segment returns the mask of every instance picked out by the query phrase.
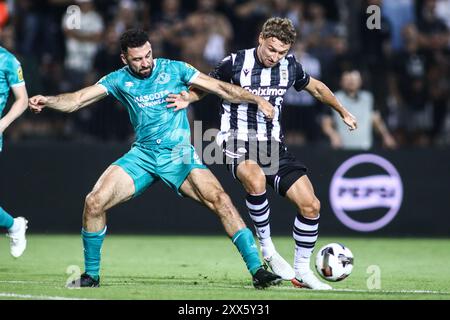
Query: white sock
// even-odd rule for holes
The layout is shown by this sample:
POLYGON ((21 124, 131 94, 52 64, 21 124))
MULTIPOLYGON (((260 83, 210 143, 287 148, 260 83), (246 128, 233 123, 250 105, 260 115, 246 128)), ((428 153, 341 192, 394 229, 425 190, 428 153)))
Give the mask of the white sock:
POLYGON ((14 233, 16 232, 19 231, 20 228, 16 221, 18 220, 14 219, 14 222, 11 228, 7 230, 9 231, 7 232, 14 233))
POLYGON ((303 257, 298 255, 297 250, 296 251, 294 263, 294 270, 299 273, 302 274, 306 273, 311 272, 310 263, 310 257, 303 257))
POLYGON ((262 254, 264 258, 269 258, 276 252, 275 247, 273 243, 271 238, 269 237, 270 238, 259 239, 259 241, 261 248, 262 254))

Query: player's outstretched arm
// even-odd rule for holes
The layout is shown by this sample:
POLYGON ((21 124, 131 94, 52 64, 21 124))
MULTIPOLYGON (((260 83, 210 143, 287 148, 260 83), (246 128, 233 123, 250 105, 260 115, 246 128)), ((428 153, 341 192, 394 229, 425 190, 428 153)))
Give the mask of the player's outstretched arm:
POLYGON ((357 123, 356 119, 339 101, 327 86, 322 82, 312 77, 311 76, 309 84, 304 88, 313 96, 321 102, 328 105, 338 112, 344 122, 348 126, 351 131, 357 128, 357 123))
POLYGON ((265 116, 271 119, 273 118, 275 113, 274 108, 268 101, 261 97, 254 95, 246 90, 238 86, 215 79, 204 74, 200 73, 201 74, 192 81, 192 85, 204 91, 215 94, 225 100, 229 101, 233 103, 239 103, 246 102, 250 103, 257 104, 259 109, 262 111, 265 116))
POLYGON ((107 96, 107 91, 102 85, 93 85, 72 93, 67 93, 54 96, 47 96, 37 95, 30 98, 28 104, 31 110, 36 113, 40 113, 45 106, 59 111, 68 113, 76 111, 101 99, 107 96))
POLYGON ((11 88, 15 97, 15 101, 11 107, 9 111, 0 121, 0 134, 4 132, 8 126, 22 114, 26 110, 27 106, 28 96, 25 84, 19 86, 15 86, 11 88))

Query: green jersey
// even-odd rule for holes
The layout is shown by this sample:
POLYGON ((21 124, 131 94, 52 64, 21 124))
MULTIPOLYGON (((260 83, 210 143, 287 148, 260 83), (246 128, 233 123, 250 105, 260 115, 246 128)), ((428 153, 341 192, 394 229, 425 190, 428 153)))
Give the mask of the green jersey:
POLYGON ((174 112, 172 108, 167 108, 166 97, 171 93, 178 93, 187 89, 194 78, 198 76, 199 71, 187 63, 159 58, 154 60, 154 66, 151 75, 146 78, 141 78, 135 75, 127 66, 103 77, 97 84, 101 85, 127 108, 130 118, 136 134, 136 143, 145 146, 163 145, 172 146, 179 144, 190 144, 190 129, 186 109, 174 112))
MULTIPOLYGON (((8 51, 2 47, 0 47, 0 119, 6 105, 11 87, 20 86, 24 85, 24 82, 22 70, 20 63, 15 57, 15 56, 8 51)), ((0 153, 2 149, 2 136, 0 133, 0 153)))

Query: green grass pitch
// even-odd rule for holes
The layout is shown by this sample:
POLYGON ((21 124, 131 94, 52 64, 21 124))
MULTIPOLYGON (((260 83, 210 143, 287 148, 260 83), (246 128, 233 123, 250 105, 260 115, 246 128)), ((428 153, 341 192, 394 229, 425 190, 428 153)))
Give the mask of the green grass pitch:
MULTIPOLYGON (((0 240, 0 299, 60 299, 64 298, 91 299, 139 299, 220 300, 249 299, 253 300, 334 299, 450 299, 450 252, 448 239, 386 239, 364 238, 320 238, 316 248, 330 242, 341 242, 351 249, 355 257, 353 273, 344 281, 332 284, 336 290, 328 292, 294 288, 289 282, 264 290, 256 290, 252 287, 251 278, 241 258, 231 241, 224 236, 128 236, 109 234, 106 239, 103 248, 101 275, 101 287, 96 289, 65 289, 66 280, 79 268, 83 269, 83 258, 80 235, 28 235, 28 249, 21 258, 16 260, 9 255, 8 239, 0 240)), ((273 237, 280 253, 290 262, 293 258, 293 240, 288 237, 273 237)))

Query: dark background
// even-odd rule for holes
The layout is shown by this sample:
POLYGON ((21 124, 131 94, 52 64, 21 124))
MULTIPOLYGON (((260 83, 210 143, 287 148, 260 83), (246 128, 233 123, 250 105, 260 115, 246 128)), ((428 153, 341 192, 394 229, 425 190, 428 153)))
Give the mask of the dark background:
MULTIPOLYGON (((85 197, 105 168, 128 150, 129 145, 41 143, 21 143, 8 146, 8 150, 0 156, 1 177, 0 184, 1 204, 7 210, 12 208, 15 215, 25 215, 30 222, 30 231, 34 233, 56 233, 60 232, 79 233, 81 226, 81 217, 85 197)), ((450 232, 450 169, 450 151, 433 149, 404 149, 394 151, 372 150, 375 154, 383 156, 397 168, 403 181, 404 197, 400 211, 391 223, 379 230, 366 234, 376 236, 448 236, 450 232)), ((151 187, 141 196, 110 210, 108 214, 108 229, 113 233, 172 234, 223 234, 222 226, 213 213, 191 200, 179 197, 163 183, 159 182, 151 187)), ((357 153, 346 151, 332 151, 326 148, 293 148, 289 149, 310 168, 309 177, 322 204, 320 229, 322 235, 364 235, 346 227, 335 216, 330 207, 328 193, 332 176, 341 163, 357 153)), ((296 210, 288 201, 278 196, 269 188, 273 234, 290 236, 296 210)), ((234 180, 224 166, 215 165, 211 167, 249 226, 252 226, 245 208, 244 199, 245 193, 240 184, 234 180)))

